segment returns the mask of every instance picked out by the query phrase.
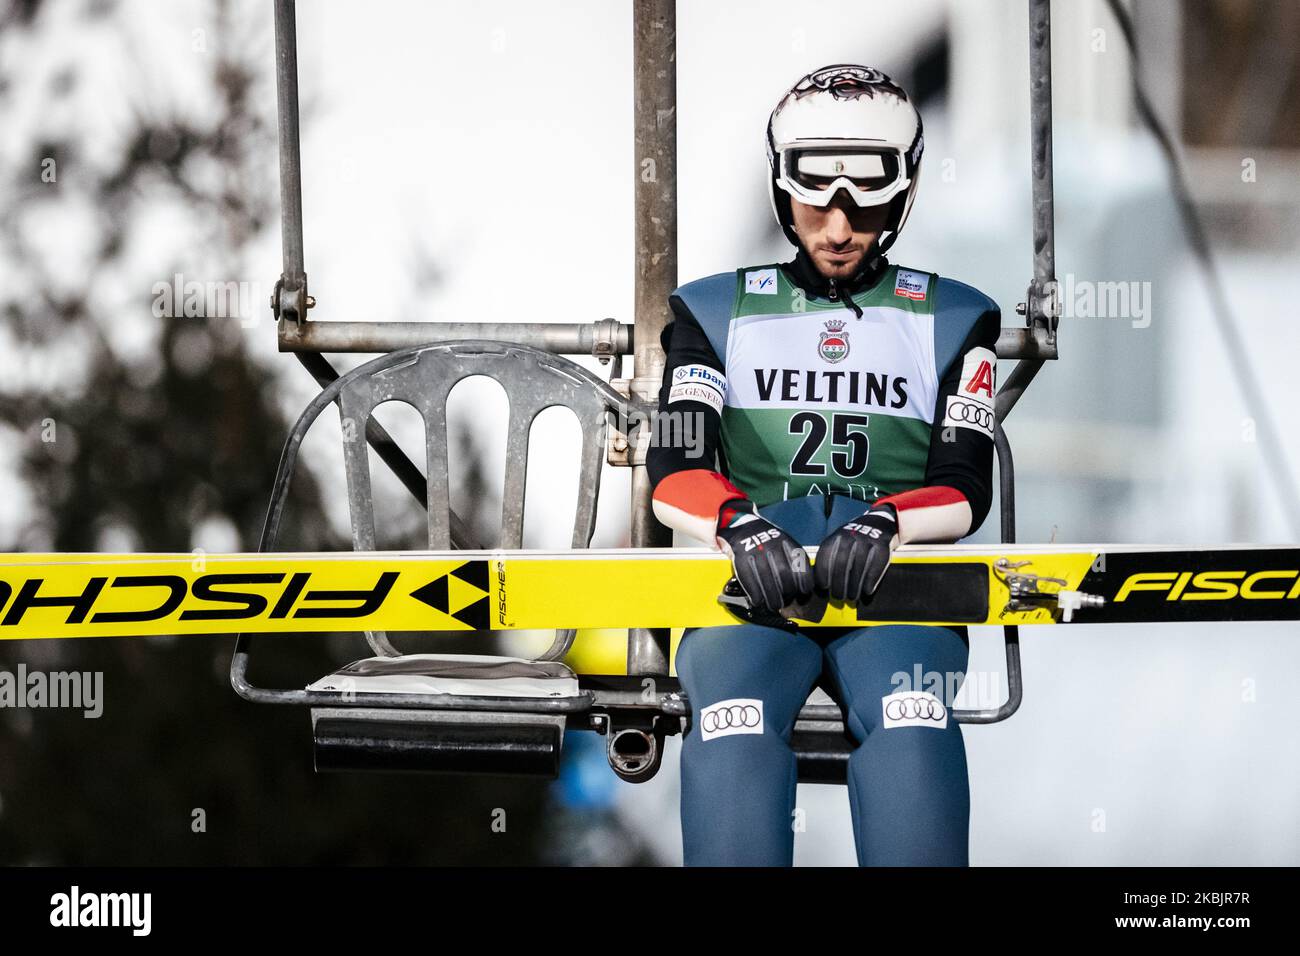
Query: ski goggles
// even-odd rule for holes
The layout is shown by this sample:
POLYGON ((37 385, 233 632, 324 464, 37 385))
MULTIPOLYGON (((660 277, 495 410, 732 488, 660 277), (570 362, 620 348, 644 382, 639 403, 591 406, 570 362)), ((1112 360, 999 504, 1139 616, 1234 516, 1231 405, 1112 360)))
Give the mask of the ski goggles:
POLYGON ((793 197, 808 205, 826 206, 840 189, 845 189, 859 207, 867 207, 885 204, 910 184, 902 151, 891 147, 846 147, 842 142, 822 145, 801 144, 781 150, 778 185, 793 197))

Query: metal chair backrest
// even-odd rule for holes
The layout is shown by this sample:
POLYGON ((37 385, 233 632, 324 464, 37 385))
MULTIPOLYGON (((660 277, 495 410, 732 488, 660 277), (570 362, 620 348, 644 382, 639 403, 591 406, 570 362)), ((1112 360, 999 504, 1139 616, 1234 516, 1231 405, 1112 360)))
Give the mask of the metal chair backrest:
MULTIPOLYGON (((452 547, 447 415, 447 399, 458 382, 473 376, 486 376, 501 384, 509 400, 509 412, 499 548, 522 548, 529 442, 532 423, 543 410, 559 406, 573 410, 582 430, 582 445, 571 547, 588 548, 594 531, 601 473, 606 453, 606 426, 625 400, 598 376, 569 360, 526 346, 483 341, 464 341, 423 346, 397 351, 349 372, 340 379, 337 398, 341 419, 351 440, 344 441, 345 466, 354 549, 376 550, 375 514, 365 427, 376 406, 395 400, 414 407, 424 422, 427 495, 427 540, 429 550, 446 551, 452 547)), ((388 656, 400 655, 383 633, 370 632, 366 638, 377 653, 388 656)), ((556 659, 566 651, 573 633, 561 631, 542 659, 556 659)))

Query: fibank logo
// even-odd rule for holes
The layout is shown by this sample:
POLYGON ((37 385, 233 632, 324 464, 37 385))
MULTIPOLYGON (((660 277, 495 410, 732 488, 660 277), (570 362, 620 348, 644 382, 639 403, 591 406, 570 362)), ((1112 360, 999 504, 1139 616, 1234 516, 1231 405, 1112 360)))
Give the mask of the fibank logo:
POLYGON ((693 364, 678 367, 673 373, 674 383, 700 382, 725 393, 726 389, 726 378, 718 372, 703 365, 693 364))
POLYGON ((777 277, 775 269, 763 269, 745 273, 745 293, 776 295, 777 291, 777 277))

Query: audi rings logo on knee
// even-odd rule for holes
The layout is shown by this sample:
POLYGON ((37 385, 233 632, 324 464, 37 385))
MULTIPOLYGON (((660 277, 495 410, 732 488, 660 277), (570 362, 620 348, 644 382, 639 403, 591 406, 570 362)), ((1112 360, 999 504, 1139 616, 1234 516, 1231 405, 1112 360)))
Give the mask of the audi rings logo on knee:
POLYGON ((969 427, 990 434, 994 431, 995 412, 993 408, 980 402, 968 400, 957 396, 950 396, 947 401, 946 413, 943 425, 948 426, 969 427))
POLYGON ((948 722, 948 712, 942 701, 934 695, 923 691, 907 691, 892 694, 882 698, 883 728, 890 728, 916 726, 941 729, 946 727, 948 722))
POLYGON ((743 734, 763 734, 763 703, 761 699, 738 698, 720 701, 701 709, 699 716, 699 725, 702 739, 706 741, 720 737, 743 734))
POLYGON ((891 699, 885 704, 885 712, 888 717, 894 720, 909 719, 920 719, 928 721, 937 721, 942 719, 945 713, 943 705, 933 698, 922 696, 904 696, 891 699))

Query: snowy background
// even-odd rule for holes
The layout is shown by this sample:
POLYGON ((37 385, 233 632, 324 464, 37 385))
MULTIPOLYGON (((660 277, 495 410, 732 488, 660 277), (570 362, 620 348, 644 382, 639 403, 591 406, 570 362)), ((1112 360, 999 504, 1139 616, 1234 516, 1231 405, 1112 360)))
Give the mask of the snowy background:
MULTIPOLYGON (((1188 251, 1160 150, 1134 117, 1130 55, 1103 2, 1079 0, 1054 5, 1057 274, 1077 281, 1151 283, 1148 317, 1063 318, 1060 360, 1046 367, 1005 425, 1017 460, 1019 540, 1188 544, 1297 542, 1278 479, 1260 455, 1258 420, 1268 414, 1282 431, 1291 475, 1300 469, 1296 356, 1300 354, 1300 125, 1287 103, 1300 98, 1300 25, 1284 3, 1134 2, 1146 81, 1185 158, 1266 408, 1250 408, 1226 361, 1202 272, 1188 251), (1210 21, 1221 31, 1219 100, 1205 101, 1199 58, 1215 52, 1196 29, 1210 21)), ((603 0, 465 4, 335 0, 298 4, 306 260, 318 319, 585 322, 611 316, 629 322, 633 305, 632 3, 603 0)), ((292 358, 278 354, 266 298, 279 271, 271 5, 260 1, 51 2, 13 4, 0 37, 0 196, 6 216, 0 274, 8 300, 80 301, 78 326, 39 328, 10 308, 0 339, 1 394, 43 388, 75 401, 102 346, 145 391, 160 347, 183 366, 198 349, 235 349, 265 375, 270 406, 289 421, 316 390, 292 358), (228 203, 197 207, 175 181, 142 178, 133 186, 131 225, 103 265, 103 222, 126 215, 83 185, 150 120, 217 116, 213 65, 228 57, 249 69, 246 107, 261 123, 226 131, 246 146, 235 168, 197 155, 180 177, 221 197, 256 194, 265 210, 244 211, 235 237, 228 203), (150 289, 174 275, 249 283, 248 307, 202 343, 181 337, 149 312, 150 289), (80 148, 53 185, 40 180, 41 145, 67 137, 80 148)), ((972 864, 1294 864, 1300 861, 1300 743, 1289 680, 1300 667, 1300 626, 1199 626, 1028 631, 1022 639, 1026 702, 1008 723, 965 729, 972 784, 972 864)), ((977 285, 1001 303, 1007 326, 1031 276, 1026 5, 1016 0, 797 3, 685 0, 677 5, 679 281, 791 255, 767 208, 762 134, 769 110, 795 78, 827 62, 862 62, 935 87, 922 102, 927 144, 919 197, 893 259, 977 285)), ((657 779, 638 787, 615 782, 599 753, 574 753, 564 787, 519 797, 542 801, 533 857, 563 862, 680 862, 675 739, 657 779)), ((534 434, 528 544, 566 540, 578 429, 554 416, 534 434)), ((69 546, 33 517, 46 493, 23 468, 19 439, 44 420, 38 404, 8 418, 0 448, 0 529, 11 550, 69 546)), ((847 866, 855 860, 844 788, 801 786, 809 830, 797 840, 797 863, 847 866)), ((506 400, 493 386, 467 382, 453 397, 453 419, 475 424, 463 451, 499 486, 506 400)), ((337 536, 347 532, 338 444, 319 428, 307 447, 323 517, 337 536)), ((172 549, 251 547, 244 524, 215 507, 199 511, 172 549)), ((596 545, 626 544, 628 472, 607 468, 596 545)), ((94 514, 90 548, 152 547, 129 520, 94 514)), ((973 630, 972 678, 1002 671, 999 632, 973 630)), ((201 720, 218 729, 235 702, 216 664, 201 720)), ((28 824, 6 795, 16 778, 0 778, 0 829, 28 824)), ((47 752, 38 715, 13 731, 34 754, 47 752)), ((431 790, 439 799, 492 803, 493 790, 431 790)), ((68 858, 29 842, 5 861, 68 858)), ((329 833, 338 860, 362 837, 344 827, 329 833)), ((432 820, 421 835, 434 846, 457 841, 432 820)), ((305 836, 285 862, 322 858, 305 836)), ((408 443, 415 423, 397 416, 393 426, 408 443)), ((269 489, 269 470, 238 477, 269 489)), ((975 540, 995 539, 995 514, 975 540)))

